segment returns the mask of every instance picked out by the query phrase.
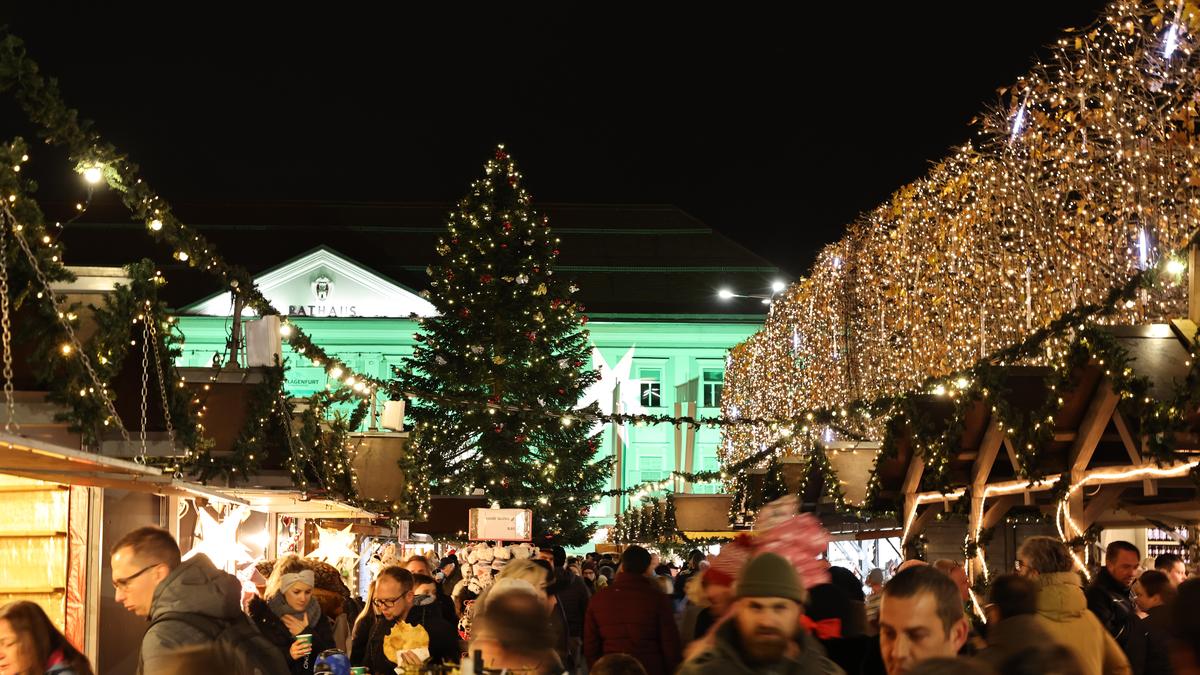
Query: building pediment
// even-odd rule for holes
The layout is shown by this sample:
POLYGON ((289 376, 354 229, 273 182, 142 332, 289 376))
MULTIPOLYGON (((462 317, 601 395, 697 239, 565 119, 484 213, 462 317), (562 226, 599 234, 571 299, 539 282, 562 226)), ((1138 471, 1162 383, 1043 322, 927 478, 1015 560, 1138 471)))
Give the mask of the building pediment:
MULTIPOLYGON (((434 306, 411 289, 383 276, 327 247, 323 246, 254 277, 257 287, 281 313, 295 317, 336 318, 355 317, 383 317, 406 318, 414 314, 423 317, 437 315, 434 306)), ((205 299, 185 308, 183 314, 206 316, 232 316, 232 293, 223 293, 205 299)))

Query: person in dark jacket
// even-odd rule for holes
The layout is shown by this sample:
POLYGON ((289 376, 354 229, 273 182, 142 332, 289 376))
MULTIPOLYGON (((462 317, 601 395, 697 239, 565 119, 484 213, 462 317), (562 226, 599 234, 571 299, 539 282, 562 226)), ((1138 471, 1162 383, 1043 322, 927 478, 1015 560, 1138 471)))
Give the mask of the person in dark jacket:
POLYGON ((86 657, 78 651, 54 625, 41 607, 31 601, 15 601, 0 607, 0 673, 43 673, 47 675, 93 675, 93 671, 86 657))
MULTIPOLYGON (((435 602, 448 624, 456 624, 458 620, 458 615, 453 599, 447 594, 443 593, 441 586, 436 586, 435 591, 435 602)), ((413 555, 405 561, 404 568, 414 575, 422 575, 436 579, 436 574, 428 558, 418 555, 413 555)))
POLYGON ((700 565, 704 558, 703 553, 697 549, 693 549, 689 553, 684 566, 676 576, 675 579, 673 598, 678 607, 682 607, 686 598, 684 589, 687 583, 692 577, 700 572, 700 565))
MULTIPOLYGON (((566 550, 561 546, 553 546, 549 551, 548 562, 552 564, 555 577, 555 585, 558 590, 556 594, 557 600, 565 614, 570 636, 578 638, 583 635, 584 619, 592 593, 583 579, 566 568, 566 550)), ((544 560, 548 557, 542 554, 544 560)))
POLYGON ((1147 644, 1146 630, 1137 614, 1131 591, 1131 587, 1137 575, 1141 560, 1138 548, 1129 542, 1117 540, 1110 543, 1105 551, 1105 563, 1086 590, 1088 609, 1093 612, 1122 649, 1128 658, 1133 675, 1146 675, 1147 644))
MULTIPOLYGON (((679 675, 754 675, 759 674, 816 675, 844 675, 843 670, 828 658, 820 645, 802 625, 806 595, 796 570, 788 560, 774 553, 763 553, 750 560, 739 575, 736 587, 737 600, 730 619, 719 625, 708 648, 687 661, 679 670, 679 675)), ((841 597, 845 591, 826 585, 841 597)))
POLYGON ((984 608, 987 622, 986 647, 978 653, 977 657, 997 670, 1010 658, 1028 648, 1054 644, 1054 640, 1038 616, 1038 587, 1032 580, 1014 574, 996 576, 992 581, 989 590, 988 601, 984 608))
POLYGON ((1146 632, 1147 646, 1147 655, 1146 670, 1147 675, 1165 675, 1171 672, 1168 656, 1171 628, 1170 617, 1171 605, 1175 600, 1176 588, 1168 574, 1158 570, 1151 570, 1143 573, 1134 584, 1133 591, 1137 606, 1147 617, 1140 623, 1146 632))
POLYGON ((308 675, 312 673, 317 654, 334 647, 332 624, 322 613, 318 600, 314 597, 315 575, 313 571, 305 567, 297 555, 291 553, 277 561, 268 580, 263 598, 253 597, 247 611, 262 634, 276 646, 284 656, 292 675, 308 675), (312 642, 306 644, 296 639, 296 635, 309 634, 312 642))
MULTIPOLYGON (((371 673, 392 673, 398 664, 389 660, 384 653, 384 640, 399 621, 422 626, 429 635, 430 662, 437 664, 447 661, 457 661, 461 655, 453 629, 441 619, 440 611, 423 611, 420 607, 414 612, 414 580, 411 573, 399 566, 390 566, 382 569, 370 589, 367 606, 355 623, 351 638, 350 660, 353 666, 366 667, 371 673)), ((422 661, 411 652, 404 652, 400 657, 401 661, 412 666, 419 666, 422 661)))
POLYGON ((680 639, 673 612, 671 598, 646 576, 651 560, 649 552, 640 546, 630 546, 622 555, 620 568, 611 585, 593 596, 586 613, 584 631, 584 654, 589 666, 605 654, 614 653, 627 653, 638 659, 649 675, 669 675, 674 672, 681 659, 680 639))
MULTIPOLYGON (((182 615, 188 615, 205 622, 223 625, 249 622, 241 607, 241 584, 234 576, 216 568, 206 555, 199 554, 183 562, 178 545, 170 533, 159 528, 142 527, 124 536, 114 545, 110 563, 116 601, 136 615, 147 618, 151 624, 142 639, 137 673, 157 674, 165 669, 159 661, 179 647, 212 642, 213 636, 188 622, 182 615)), ((281 659, 272 653, 273 660, 282 669, 281 659)))

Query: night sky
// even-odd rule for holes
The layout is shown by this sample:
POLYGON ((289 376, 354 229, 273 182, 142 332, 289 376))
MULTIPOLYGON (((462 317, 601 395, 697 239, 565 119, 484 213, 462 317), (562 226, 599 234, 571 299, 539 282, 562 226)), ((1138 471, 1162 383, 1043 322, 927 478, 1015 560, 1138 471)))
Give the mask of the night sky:
MULTIPOLYGON (((820 246, 836 239, 856 214, 874 206, 970 135, 969 119, 996 100, 996 89, 1012 83, 1065 27, 1090 24, 1104 4, 1095 0, 1013 0, 1003 3, 833 3, 801 13, 773 14, 679 5, 674 15, 654 16, 635 6, 511 13, 466 8, 438 15, 388 12, 349 3, 320 5, 320 12, 253 13, 245 3, 186 16, 138 14, 104 5, 30 3, 6 19, 47 74, 59 77, 67 102, 97 122, 98 130, 143 167, 143 176, 169 200, 451 202, 462 195, 497 141, 507 143, 536 202, 676 204, 793 274, 804 274, 820 246)), ((43 200, 78 200, 81 184, 57 154, 40 150, 33 158, 43 200)), ((33 136, 13 102, 0 98, 0 137, 33 136)))

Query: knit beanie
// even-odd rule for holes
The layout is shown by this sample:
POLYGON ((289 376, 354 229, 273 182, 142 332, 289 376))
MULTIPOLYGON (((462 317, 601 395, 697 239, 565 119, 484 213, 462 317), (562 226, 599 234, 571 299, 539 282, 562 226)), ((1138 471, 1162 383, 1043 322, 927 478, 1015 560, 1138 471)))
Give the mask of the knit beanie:
POLYGON ((791 563, 778 554, 767 552, 754 557, 744 566, 739 575, 735 592, 737 598, 754 597, 779 597, 791 599, 799 603, 805 603, 806 595, 797 572, 791 563))

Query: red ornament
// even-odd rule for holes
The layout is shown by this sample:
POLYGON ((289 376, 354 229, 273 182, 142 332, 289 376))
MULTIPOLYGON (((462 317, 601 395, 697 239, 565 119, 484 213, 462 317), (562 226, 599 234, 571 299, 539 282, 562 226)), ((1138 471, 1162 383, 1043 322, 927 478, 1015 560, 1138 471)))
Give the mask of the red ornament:
POLYGON ((507 249, 508 247, 509 246, 505 243, 502 243, 501 246, 502 249, 507 249))
POLYGON ((530 332, 526 334, 526 337, 532 342, 536 340, 537 334, 536 332, 530 332))
POLYGON ((470 311, 469 309, 464 307, 464 308, 460 309, 459 312, 459 316, 463 318, 466 318, 470 316, 470 311))
POLYGON ((581 324, 585 326, 588 322, 588 317, 586 316, 582 316, 581 319, 581 324))
POLYGON ((493 279, 492 275, 488 274, 483 274, 480 278, 481 283, 485 284, 492 283, 493 279))
POLYGON ((558 249, 554 249, 552 252, 552 253, 554 256, 558 256, 560 252, 558 249))
POLYGON ((506 221, 501 224, 503 225, 502 226, 503 230, 507 232, 512 230, 512 226, 510 222, 506 221))

